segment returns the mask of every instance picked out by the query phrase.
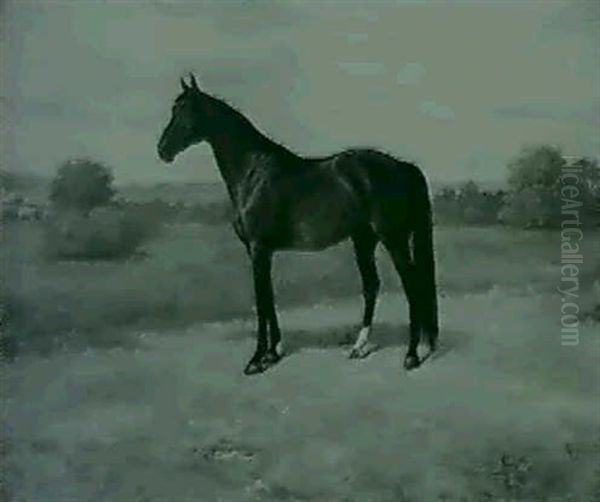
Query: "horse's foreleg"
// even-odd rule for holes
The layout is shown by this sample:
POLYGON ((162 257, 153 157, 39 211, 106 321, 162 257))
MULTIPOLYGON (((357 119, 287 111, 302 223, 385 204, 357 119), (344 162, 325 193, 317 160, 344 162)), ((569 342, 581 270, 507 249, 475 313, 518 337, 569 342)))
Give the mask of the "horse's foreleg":
POLYGON ((374 251, 377 244, 377 239, 372 231, 366 231, 352 237, 356 259, 361 277, 363 290, 364 306, 361 330, 349 355, 350 358, 363 358, 373 351, 376 347, 369 339, 377 296, 380 287, 380 283, 376 267, 374 251))
POLYGON ((263 358, 263 363, 268 366, 277 363, 283 354, 283 349, 280 330, 276 311, 271 274, 271 266, 269 266, 265 290, 266 288, 266 295, 265 306, 268 325, 268 344, 266 353, 263 358))
POLYGON ((255 294, 257 321, 257 343, 255 352, 244 370, 244 374, 253 374, 262 372, 269 366, 278 360, 277 354, 273 345, 269 343, 269 338, 268 333, 269 327, 273 333, 273 327, 275 324, 275 332, 279 332, 276 319, 272 286, 271 279, 271 259, 272 255, 270 251, 263 249, 251 249, 251 253, 255 294))

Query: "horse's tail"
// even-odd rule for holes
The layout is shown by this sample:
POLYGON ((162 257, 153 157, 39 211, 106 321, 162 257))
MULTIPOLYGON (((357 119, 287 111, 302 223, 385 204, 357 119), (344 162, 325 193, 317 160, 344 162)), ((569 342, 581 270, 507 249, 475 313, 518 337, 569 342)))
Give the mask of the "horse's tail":
POLYGON ((416 272, 418 288, 420 292, 419 297, 422 325, 429 340, 430 345, 434 349, 439 332, 438 313, 435 271, 435 261, 433 235, 432 206, 427 181, 424 175, 420 173, 414 201, 415 205, 414 209, 415 213, 413 232, 413 254, 416 272))

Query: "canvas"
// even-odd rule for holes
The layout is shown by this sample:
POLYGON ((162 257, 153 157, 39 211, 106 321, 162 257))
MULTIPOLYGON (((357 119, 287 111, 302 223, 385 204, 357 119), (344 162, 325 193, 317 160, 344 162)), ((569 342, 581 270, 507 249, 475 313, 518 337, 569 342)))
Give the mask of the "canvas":
POLYGON ((375 502, 600 501, 600 4, 595 1, 302 1, 244 0, 191 2, 7 0, 1 4, 0 327, 2 415, 0 500, 22 502, 371 501, 375 502))

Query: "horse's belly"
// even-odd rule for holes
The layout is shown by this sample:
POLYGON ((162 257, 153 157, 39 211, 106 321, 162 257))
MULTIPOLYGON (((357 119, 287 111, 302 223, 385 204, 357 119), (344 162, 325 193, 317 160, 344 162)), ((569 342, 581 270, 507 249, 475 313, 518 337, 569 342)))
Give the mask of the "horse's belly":
POLYGON ((350 236, 350 225, 332 225, 327 222, 321 222, 315 225, 313 221, 300 221, 295 225, 293 235, 289 245, 290 249, 307 250, 321 250, 336 244, 350 236))
POLYGON ((311 171, 309 175, 285 179, 277 185, 269 187, 269 192, 247 213, 248 223, 253 229, 251 234, 275 249, 320 250, 333 245, 349 237, 356 228, 357 222, 368 219, 368 215, 361 208, 360 200, 351 185, 328 171, 311 171))
POLYGON ((290 248, 302 250, 321 250, 338 243, 350 236, 357 220, 356 209, 350 204, 333 204, 324 207, 316 208, 311 212, 305 212, 293 215, 290 227, 289 241, 287 244, 290 248))

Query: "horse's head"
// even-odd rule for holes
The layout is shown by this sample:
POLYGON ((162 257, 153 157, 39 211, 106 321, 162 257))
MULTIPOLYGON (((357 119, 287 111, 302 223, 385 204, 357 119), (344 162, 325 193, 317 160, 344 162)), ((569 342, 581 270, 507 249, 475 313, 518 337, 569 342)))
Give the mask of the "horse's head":
POLYGON ((199 89, 196 80, 192 74, 188 85, 183 78, 180 80, 182 91, 176 99, 173 105, 171 118, 163 132, 157 146, 158 154, 163 161, 170 163, 174 160, 175 156, 189 147, 204 140, 207 132, 203 130, 201 118, 204 95, 199 89))

